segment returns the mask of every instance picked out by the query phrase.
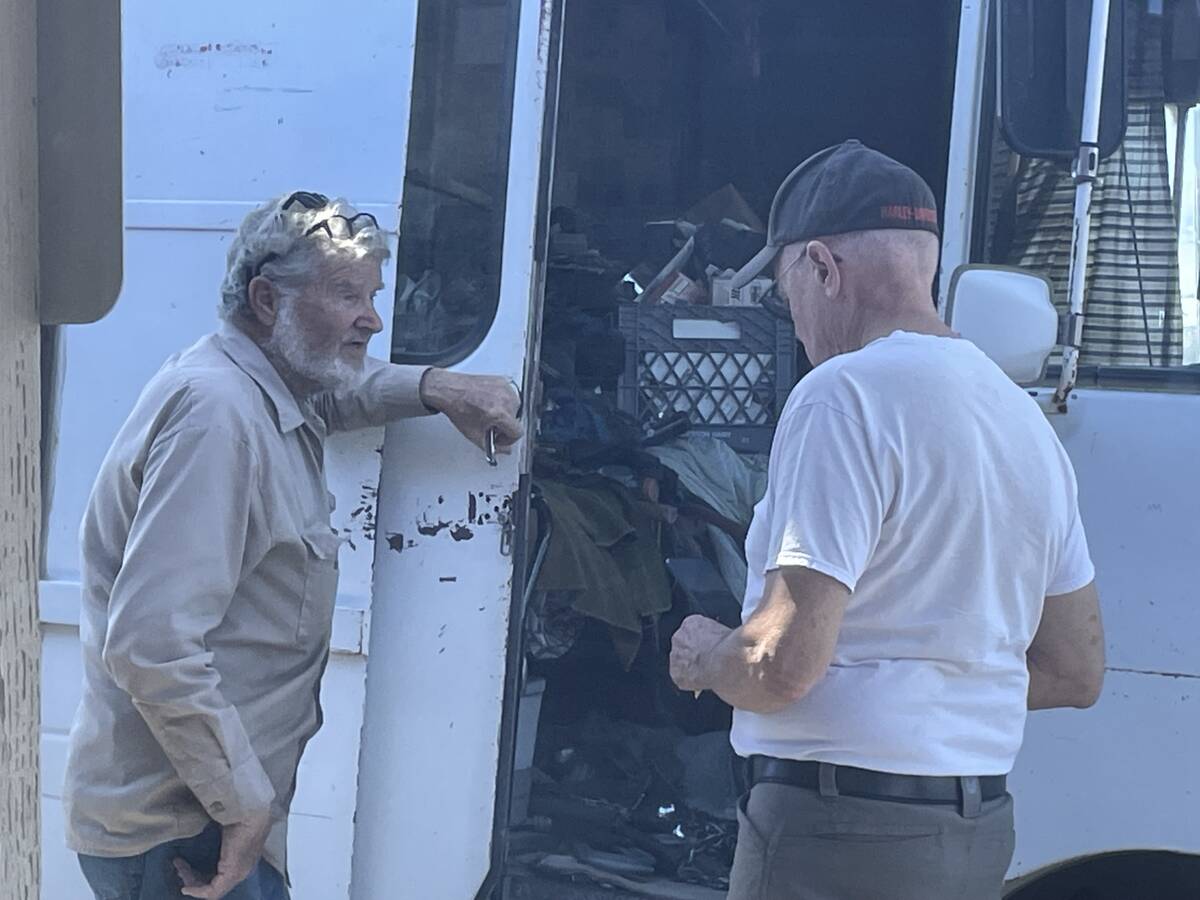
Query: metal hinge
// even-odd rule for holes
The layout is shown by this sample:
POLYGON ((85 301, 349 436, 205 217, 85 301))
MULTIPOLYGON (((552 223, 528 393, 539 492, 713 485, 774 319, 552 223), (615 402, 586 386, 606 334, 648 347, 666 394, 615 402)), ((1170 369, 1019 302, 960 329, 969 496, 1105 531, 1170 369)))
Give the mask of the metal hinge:
POLYGON ((1078 149, 1076 157, 1072 165, 1072 172, 1073 180, 1076 185, 1088 181, 1094 182, 1098 180, 1099 158, 1099 147, 1094 144, 1081 144, 1078 149))

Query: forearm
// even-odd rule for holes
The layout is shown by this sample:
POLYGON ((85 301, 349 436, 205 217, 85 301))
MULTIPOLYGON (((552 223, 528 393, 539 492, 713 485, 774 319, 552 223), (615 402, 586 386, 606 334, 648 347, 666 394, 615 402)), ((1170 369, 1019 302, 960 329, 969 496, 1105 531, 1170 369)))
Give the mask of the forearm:
POLYGON ((1028 708, 1032 710, 1067 707, 1086 708, 1096 704, 1102 689, 1105 672, 1105 645, 1103 628, 1100 620, 1099 599, 1093 583, 1072 593, 1047 598, 1041 622, 1025 657, 1029 674, 1028 708))
POLYGON ((325 423, 330 433, 382 426, 394 421, 430 415, 441 409, 427 397, 430 386, 438 380, 431 377, 437 370, 419 366, 402 366, 368 358, 362 383, 347 391, 321 393, 313 398, 312 403, 315 412, 325 423))
POLYGON ((1062 707, 1068 705, 1061 702, 1060 697, 1062 693, 1060 681, 1050 672, 1044 671, 1032 660, 1028 660, 1029 680, 1027 705, 1029 710, 1038 710, 1062 707))
POLYGON ((240 821, 271 806, 276 793, 255 751, 237 709, 220 693, 218 676, 199 656, 171 661, 147 659, 138 646, 124 640, 122 649, 110 648, 104 661, 116 684, 126 692, 177 773, 214 820, 223 824, 240 821))
POLYGON ((1027 660, 1029 678, 1028 699, 1027 704, 1029 710, 1037 710, 1061 708, 1086 708, 1092 706, 1098 698, 1098 687, 1085 683, 1080 678, 1065 676, 1049 667, 1041 664, 1036 657, 1030 656, 1027 660))
POLYGON ((779 666, 773 649, 742 626, 732 631, 713 650, 705 665, 705 680, 713 691, 732 707, 751 712, 766 714, 778 712, 790 706, 804 695, 801 686, 789 683, 779 675, 779 666))
POLYGON ((782 568, 769 573, 762 603, 740 627, 723 635, 701 659, 699 687, 713 690, 734 708, 765 714, 778 712, 800 702, 825 675, 833 657, 848 589, 832 578, 805 568, 782 568))

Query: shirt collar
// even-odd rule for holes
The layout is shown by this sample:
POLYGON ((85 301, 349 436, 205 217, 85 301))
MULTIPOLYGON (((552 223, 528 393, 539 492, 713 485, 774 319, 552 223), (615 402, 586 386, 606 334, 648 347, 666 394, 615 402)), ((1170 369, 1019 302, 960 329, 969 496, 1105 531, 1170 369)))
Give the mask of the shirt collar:
POLYGON ((234 362, 255 381, 274 406, 280 432, 287 433, 306 423, 306 419, 294 395, 286 385, 276 369, 256 343, 241 329, 229 322, 222 322, 218 332, 223 350, 234 362))

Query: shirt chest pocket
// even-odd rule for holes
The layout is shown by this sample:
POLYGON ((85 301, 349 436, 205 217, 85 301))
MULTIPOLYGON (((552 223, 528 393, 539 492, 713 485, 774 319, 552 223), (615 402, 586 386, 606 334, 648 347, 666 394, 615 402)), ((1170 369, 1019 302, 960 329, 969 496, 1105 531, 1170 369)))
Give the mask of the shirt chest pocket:
POLYGON ((296 640, 301 645, 327 640, 330 635, 338 582, 338 552, 341 542, 331 533, 319 531, 301 536, 305 551, 304 568, 304 584, 296 640))

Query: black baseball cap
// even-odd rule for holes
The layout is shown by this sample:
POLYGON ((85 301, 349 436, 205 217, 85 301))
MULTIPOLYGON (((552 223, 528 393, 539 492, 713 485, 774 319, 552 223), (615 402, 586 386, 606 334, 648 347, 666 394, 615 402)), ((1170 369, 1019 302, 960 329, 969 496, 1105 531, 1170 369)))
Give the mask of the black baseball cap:
POLYGON ((824 149, 809 157, 788 175, 775 195, 768 220, 767 245, 736 273, 731 284, 734 289, 742 288, 768 268, 783 247, 815 238, 864 230, 897 229, 923 230, 939 235, 936 200, 929 186, 914 170, 854 139, 824 149))

